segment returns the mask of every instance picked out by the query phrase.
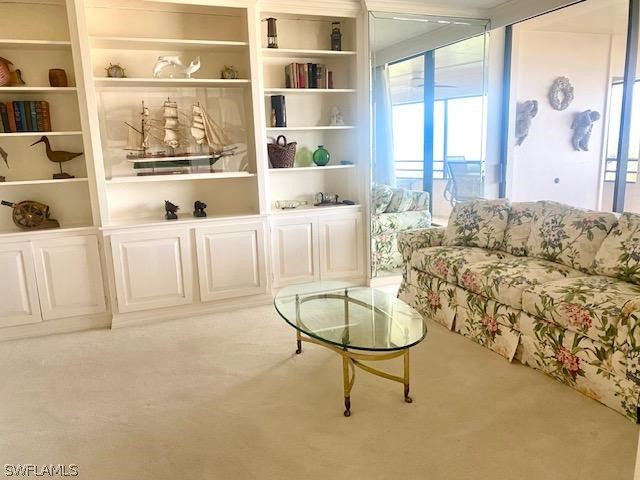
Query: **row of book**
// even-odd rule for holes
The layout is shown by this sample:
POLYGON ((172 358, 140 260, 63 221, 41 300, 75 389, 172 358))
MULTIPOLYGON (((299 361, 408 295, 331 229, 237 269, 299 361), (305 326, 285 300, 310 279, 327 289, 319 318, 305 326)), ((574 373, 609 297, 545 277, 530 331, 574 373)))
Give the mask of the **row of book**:
POLYGON ((4 103, 0 102, 0 133, 33 132, 51 132, 51 126, 49 104, 47 101, 12 101, 4 103))
POLYGON ((285 76, 286 88, 308 88, 329 89, 333 89, 333 72, 328 70, 325 65, 312 63, 291 63, 285 67, 285 76))

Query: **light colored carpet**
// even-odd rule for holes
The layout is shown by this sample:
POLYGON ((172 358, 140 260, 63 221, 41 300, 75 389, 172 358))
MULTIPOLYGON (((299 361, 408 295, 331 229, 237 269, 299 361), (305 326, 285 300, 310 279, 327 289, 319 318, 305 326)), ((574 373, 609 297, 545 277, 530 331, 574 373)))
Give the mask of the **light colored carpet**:
POLYGON ((416 348, 412 358, 412 405, 403 403, 401 386, 358 371, 353 393, 352 418, 342 417, 341 359, 328 350, 305 343, 303 355, 294 356, 294 332, 268 306, 240 311, 111 331, 96 331, 10 342, 0 346, 0 466, 6 463, 77 463, 81 479, 153 480, 170 479, 432 479, 583 479, 632 479, 638 428, 618 414, 535 371, 505 360, 464 338, 432 324, 426 340, 416 348))

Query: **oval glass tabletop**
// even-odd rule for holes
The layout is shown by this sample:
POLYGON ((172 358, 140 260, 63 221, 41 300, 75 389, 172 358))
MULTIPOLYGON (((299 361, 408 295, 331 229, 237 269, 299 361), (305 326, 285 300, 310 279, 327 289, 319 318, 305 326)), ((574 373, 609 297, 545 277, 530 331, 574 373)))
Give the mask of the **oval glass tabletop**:
POLYGON ((280 290, 274 300, 275 308, 284 320, 302 333, 314 338, 342 348, 375 351, 389 351, 406 349, 420 342, 427 333, 426 323, 418 312, 401 300, 388 293, 366 287, 360 287, 341 282, 315 282, 289 286, 280 290))

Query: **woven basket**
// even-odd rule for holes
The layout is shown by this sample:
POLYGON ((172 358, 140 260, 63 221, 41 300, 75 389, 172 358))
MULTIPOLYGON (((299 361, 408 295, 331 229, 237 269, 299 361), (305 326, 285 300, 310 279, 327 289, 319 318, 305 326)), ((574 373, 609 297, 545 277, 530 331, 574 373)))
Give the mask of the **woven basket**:
POLYGON ((295 142, 287 143, 286 137, 282 135, 277 137, 275 142, 267 145, 269 160, 273 168, 290 168, 294 166, 297 143, 295 142), (283 145, 280 144, 280 139, 283 139, 283 145))

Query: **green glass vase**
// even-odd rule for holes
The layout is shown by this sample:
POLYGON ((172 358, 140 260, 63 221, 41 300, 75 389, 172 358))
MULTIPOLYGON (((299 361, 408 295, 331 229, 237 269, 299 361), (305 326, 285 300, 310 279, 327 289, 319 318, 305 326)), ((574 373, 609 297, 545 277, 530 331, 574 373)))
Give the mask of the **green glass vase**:
POLYGON ((314 151, 313 156, 313 161, 316 165, 321 167, 325 166, 329 163, 331 156, 329 152, 325 149, 323 145, 319 145, 317 150, 314 151))

